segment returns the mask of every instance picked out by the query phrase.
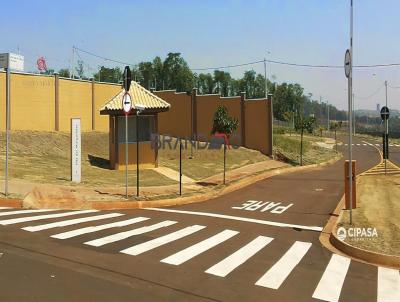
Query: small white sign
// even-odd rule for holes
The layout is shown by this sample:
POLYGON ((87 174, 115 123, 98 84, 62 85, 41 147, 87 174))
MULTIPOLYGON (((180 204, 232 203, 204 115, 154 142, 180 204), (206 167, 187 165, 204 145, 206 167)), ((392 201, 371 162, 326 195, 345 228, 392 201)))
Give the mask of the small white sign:
POLYGON ((131 111, 132 107, 132 103, 131 98, 129 93, 125 93, 123 96, 122 100, 122 104, 124 112, 127 114, 131 111))
POLYGON ((81 122, 80 118, 72 118, 71 121, 71 179, 73 182, 80 183, 81 181, 81 122))
POLYGON ((11 70, 20 71, 24 71, 24 56, 16 54, 10 53, 2 53, 4 54, 0 54, 0 68, 8 68, 11 70))

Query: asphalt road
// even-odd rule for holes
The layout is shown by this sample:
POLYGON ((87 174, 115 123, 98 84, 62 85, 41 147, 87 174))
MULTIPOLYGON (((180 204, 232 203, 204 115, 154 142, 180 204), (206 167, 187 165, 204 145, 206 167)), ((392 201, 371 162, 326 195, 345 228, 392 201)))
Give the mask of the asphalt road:
MULTIPOLYGON (((207 202, 167 208, 120 211, 80 212, 57 211, 24 213, 19 211, 12 215, 12 209, 0 209, 0 290, 0 301, 228 301, 400 301, 400 279, 399 272, 356 262, 333 254, 319 243, 320 232, 343 194, 343 159, 335 164, 310 171, 279 175, 253 184, 245 188, 207 202)), ((356 139, 354 149, 358 174, 377 164, 380 159, 377 149, 356 139)))

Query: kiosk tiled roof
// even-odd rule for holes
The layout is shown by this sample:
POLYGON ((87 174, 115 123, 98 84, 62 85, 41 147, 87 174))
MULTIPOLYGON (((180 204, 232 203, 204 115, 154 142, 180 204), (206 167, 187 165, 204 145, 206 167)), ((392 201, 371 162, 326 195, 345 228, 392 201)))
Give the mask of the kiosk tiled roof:
MULTIPOLYGON (((130 87, 129 92, 131 96, 133 109, 135 108, 135 104, 143 105, 146 109, 157 109, 164 110, 169 108, 171 105, 159 97, 147 90, 135 81, 132 81, 130 87)), ((110 100, 103 105, 100 109, 100 111, 110 111, 117 110, 115 111, 123 110, 122 103, 122 98, 124 94, 124 90, 122 88, 121 91, 110 100)))

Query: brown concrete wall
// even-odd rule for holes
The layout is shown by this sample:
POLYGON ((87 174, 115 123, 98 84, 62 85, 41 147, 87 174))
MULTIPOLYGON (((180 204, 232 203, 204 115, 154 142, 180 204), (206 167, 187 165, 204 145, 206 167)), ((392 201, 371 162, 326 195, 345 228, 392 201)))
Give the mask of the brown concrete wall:
POLYGON ((245 115, 246 124, 245 129, 246 143, 246 147, 252 149, 258 150, 265 154, 270 155, 272 147, 271 144, 271 134, 272 136, 271 127, 271 107, 270 105, 271 101, 263 99, 261 100, 245 100, 245 115))
POLYGON ((241 144, 240 136, 241 130, 240 119, 241 121, 240 97, 230 97, 222 98, 218 95, 198 95, 197 98, 197 133, 200 140, 204 140, 209 141, 211 137, 211 133, 213 122, 214 113, 215 113, 218 107, 222 105, 226 107, 230 116, 235 118, 239 121, 238 128, 232 136, 231 144, 241 144))
POLYGON ((169 135, 179 137, 184 137, 191 138, 191 96, 184 93, 177 93, 174 91, 156 91, 155 94, 169 103, 170 103, 171 107, 169 111, 158 114, 158 127, 161 134, 169 135))

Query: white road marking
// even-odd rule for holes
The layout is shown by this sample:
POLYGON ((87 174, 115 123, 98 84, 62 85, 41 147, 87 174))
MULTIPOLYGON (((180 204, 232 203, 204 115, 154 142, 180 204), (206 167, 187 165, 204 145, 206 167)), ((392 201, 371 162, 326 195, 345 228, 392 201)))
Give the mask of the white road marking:
POLYGON ((64 213, 51 214, 35 216, 16 218, 12 219, 2 220, 0 221, 0 225, 7 225, 33 221, 40 220, 56 218, 69 216, 89 213, 98 212, 98 210, 81 210, 83 211, 63 212, 64 213))
POLYGON ((364 143, 363 146, 367 146, 368 145, 364 143))
POLYGON ((84 244, 93 246, 97 247, 101 246, 118 241, 137 235, 147 233, 161 228, 170 226, 177 223, 176 221, 172 221, 166 220, 168 221, 165 221, 148 226, 143 227, 114 234, 104 237, 86 242, 84 244))
POLYGON ((360 146, 360 144, 358 143, 355 145, 360 146))
POLYGON ((381 145, 376 143, 375 146, 379 146, 381 145))
POLYGON ((51 223, 36 226, 32 226, 21 228, 24 230, 31 232, 35 232, 49 229, 54 228, 68 226, 86 222, 94 221, 111 218, 118 217, 123 215, 125 214, 115 213, 110 213, 108 214, 100 215, 67 220, 51 223))
POLYGON ((145 252, 166 244, 197 232, 205 228, 205 226, 199 225, 193 225, 169 234, 163 236, 143 243, 134 246, 120 251, 122 253, 133 255, 138 255, 145 252))
POLYGON ((74 230, 69 231, 57 234, 50 236, 50 237, 58 239, 66 239, 78 236, 89 233, 97 232, 98 231, 117 227, 121 227, 126 226, 144 221, 149 219, 150 218, 142 217, 137 217, 135 218, 134 218, 122 221, 115 222, 107 224, 95 226, 91 226, 74 230))
POLYGON ((187 248, 166 258, 161 260, 161 262, 170 264, 175 265, 179 265, 210 249, 215 246, 231 238, 239 233, 239 232, 231 230, 225 230, 217 234, 187 248))
POLYGON ((39 213, 53 211, 57 211, 54 209, 44 209, 40 210, 22 210, 10 211, 2 212, 1 211, 0 216, 17 215, 22 214, 39 213))
POLYGON ((339 299, 342 287, 349 267, 351 261, 349 258, 345 257, 335 254, 333 254, 317 286, 312 297, 318 299, 331 302, 337 302, 339 299))
POLYGON ((378 267, 378 278, 377 301, 380 302, 396 302, 400 301, 400 273, 398 270, 381 267, 378 267))
POLYGON ((298 264, 310 248, 312 244, 307 242, 296 241, 286 253, 255 283, 256 285, 274 289, 278 289, 292 271, 298 264))
POLYGON ((238 221, 254 223, 258 224, 274 226, 278 227, 295 228, 299 229, 315 231, 320 232, 322 231, 323 227, 313 226, 308 226, 292 224, 283 223, 256 219, 251 218, 234 216, 221 214, 203 212, 199 212, 179 210, 160 208, 144 208, 147 210, 165 212, 185 214, 191 215, 204 216, 218 218, 233 220, 238 221))
POLYGON ((11 209, 11 207, 0 207, 0 210, 9 209, 11 209))
POLYGON ((245 262, 254 255, 271 242, 273 238, 263 236, 259 236, 253 240, 229 256, 218 263, 211 267, 207 270, 205 272, 216 276, 225 277, 235 269, 245 262))

